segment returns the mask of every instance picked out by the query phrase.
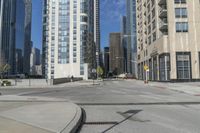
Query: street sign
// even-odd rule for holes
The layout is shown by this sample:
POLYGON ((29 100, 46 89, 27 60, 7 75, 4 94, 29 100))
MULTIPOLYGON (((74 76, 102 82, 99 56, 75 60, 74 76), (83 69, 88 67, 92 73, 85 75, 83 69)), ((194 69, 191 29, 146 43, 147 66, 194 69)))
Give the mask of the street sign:
POLYGON ((144 65, 144 69, 146 72, 149 68, 147 65, 144 65))

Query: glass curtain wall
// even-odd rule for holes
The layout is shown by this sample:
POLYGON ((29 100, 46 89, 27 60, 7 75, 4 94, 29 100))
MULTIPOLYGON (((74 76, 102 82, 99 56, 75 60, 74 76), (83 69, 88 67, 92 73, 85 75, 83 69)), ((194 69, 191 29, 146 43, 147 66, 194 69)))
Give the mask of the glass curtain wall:
POLYGON ((177 62, 176 60, 177 66, 177 79, 186 80, 190 79, 192 78, 191 67, 191 53, 189 52, 177 52, 176 54, 176 58, 177 62))
POLYGON ((169 55, 161 55, 159 58, 159 62, 160 76, 160 81, 169 81, 170 79, 170 59, 169 55))

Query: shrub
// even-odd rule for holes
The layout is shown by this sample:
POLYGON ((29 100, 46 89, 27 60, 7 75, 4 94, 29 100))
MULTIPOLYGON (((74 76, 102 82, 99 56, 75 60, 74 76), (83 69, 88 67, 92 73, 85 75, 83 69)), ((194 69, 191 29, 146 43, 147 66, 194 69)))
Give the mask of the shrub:
POLYGON ((5 80, 3 81, 2 81, 1 85, 4 86, 11 86, 11 82, 6 80, 5 80))

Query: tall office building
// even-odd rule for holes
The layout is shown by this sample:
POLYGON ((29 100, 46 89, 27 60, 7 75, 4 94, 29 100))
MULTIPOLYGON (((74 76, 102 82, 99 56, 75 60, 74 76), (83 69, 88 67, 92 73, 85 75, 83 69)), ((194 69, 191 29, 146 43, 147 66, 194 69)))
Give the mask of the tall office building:
POLYGON ((199 35, 200 37, 200 14, 199 16, 200 8, 200 1, 198 0, 141 0, 137 0, 137 18, 138 54, 138 70, 140 79, 144 79, 145 75, 144 70, 144 65, 147 65, 149 68, 149 76, 148 76, 150 80, 165 81, 183 81, 200 80, 200 46, 199 44, 200 40, 199 35))
POLYGON ((137 43, 136 26, 137 26, 136 21, 136 0, 126 0, 127 12, 127 17, 126 24, 127 32, 126 30, 127 35, 123 36, 126 37, 128 41, 127 44, 127 72, 133 74, 134 77, 137 77, 137 43))
POLYGON ((30 58, 30 71, 31 75, 36 75, 36 67, 41 65, 40 58, 40 50, 37 48, 32 48, 30 58))
POLYGON ((1 0, 0 3, 0 59, 1 65, 6 63, 10 65, 11 67, 9 74, 16 74, 20 73, 20 74, 28 72, 25 68, 29 66, 30 65, 29 61, 28 64, 24 59, 24 57, 27 57, 30 53, 25 52, 27 48, 26 42, 28 43, 29 38, 25 38, 31 35, 31 30, 26 29, 27 24, 31 22, 31 18, 30 20, 28 16, 32 15, 31 14, 31 7, 27 7, 29 8, 29 12, 26 12, 27 6, 31 4, 31 1, 17 0, 1 0))
POLYGON ((96 5, 94 0, 44 0, 44 14, 43 23, 44 27, 43 32, 43 73, 47 79, 52 79, 61 78, 75 76, 73 77, 78 77, 86 79, 90 76, 91 69, 96 65, 96 55, 95 57, 96 47, 94 38, 96 37, 95 30, 96 30, 94 22, 95 16, 95 5, 96 5))
POLYGON ((24 50, 24 57, 26 57, 26 58, 23 62, 24 73, 29 74, 30 72, 30 57, 32 45, 31 38, 31 34, 32 18, 32 0, 24 0, 25 8, 25 35, 24 50))
POLYGON ((94 12, 95 10, 94 17, 94 28, 95 26, 94 31, 94 36, 95 34, 94 39, 94 40, 96 47, 96 62, 97 64, 95 65, 100 66, 101 66, 100 64, 102 63, 100 59, 101 46, 100 43, 100 1, 98 0, 94 0, 94 12))
POLYGON ((127 47, 128 43, 128 39, 127 36, 128 38, 127 33, 127 20, 126 16, 122 16, 121 19, 121 43, 123 44, 121 44, 123 48, 123 53, 124 61, 123 59, 124 67, 124 71, 123 69, 124 73, 127 73, 127 68, 128 62, 127 64, 128 58, 128 54, 127 49, 128 51, 127 47))
POLYGON ((110 38, 110 69, 108 69, 112 72, 113 72, 114 75, 118 75, 123 73, 124 68, 124 64, 123 47, 121 41, 121 33, 110 33, 109 40, 110 38))
POLYGON ((110 58, 110 52, 109 47, 104 47, 104 70, 105 76, 107 76, 109 72, 110 60, 109 62, 110 58))

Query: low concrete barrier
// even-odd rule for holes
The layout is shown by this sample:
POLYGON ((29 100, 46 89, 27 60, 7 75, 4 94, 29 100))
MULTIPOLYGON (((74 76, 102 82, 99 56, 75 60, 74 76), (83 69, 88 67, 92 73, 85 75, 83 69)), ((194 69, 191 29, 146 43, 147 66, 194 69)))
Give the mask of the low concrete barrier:
POLYGON ((83 78, 72 78, 74 79, 68 78, 60 78, 58 79, 53 79, 53 85, 62 84, 63 83, 74 82, 83 80, 83 78))
POLYGON ((10 81, 12 86, 48 86, 51 84, 47 81, 49 80, 43 79, 4 79, 10 81))

